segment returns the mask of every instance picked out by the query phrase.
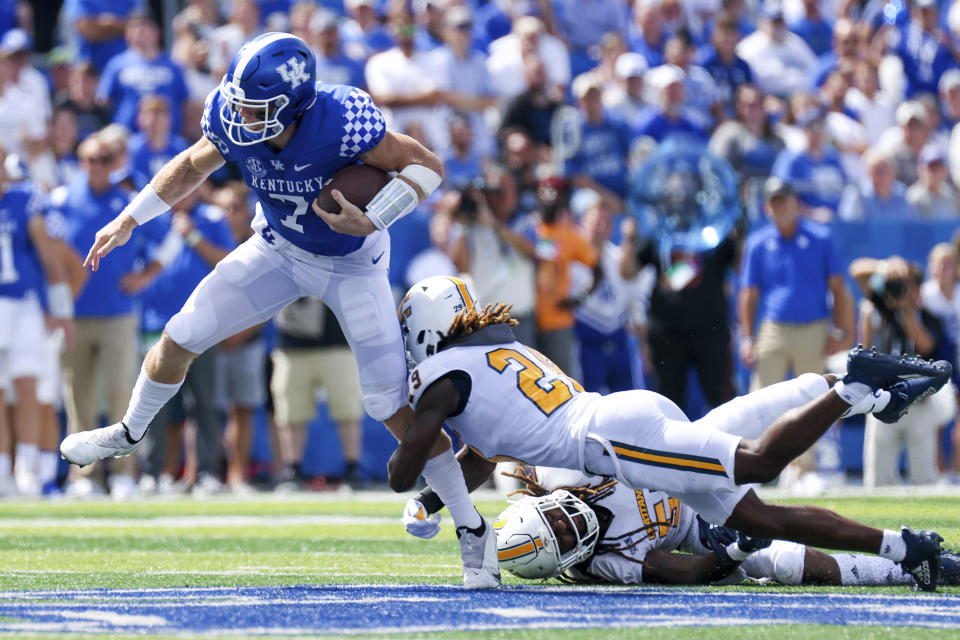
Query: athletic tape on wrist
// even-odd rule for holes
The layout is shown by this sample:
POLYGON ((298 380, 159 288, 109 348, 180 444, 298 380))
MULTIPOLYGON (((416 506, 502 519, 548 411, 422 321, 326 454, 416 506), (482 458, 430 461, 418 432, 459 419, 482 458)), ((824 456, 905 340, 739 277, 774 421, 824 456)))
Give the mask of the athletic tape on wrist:
POLYGON ((436 172, 422 165, 416 164, 409 164, 398 174, 409 180, 418 186, 424 193, 425 197, 429 197, 440 185, 442 181, 442 177, 436 172))
POLYGON ((70 319, 74 317, 74 306, 72 293, 68 283, 63 282, 49 285, 47 289, 48 306, 51 316, 58 319, 70 319))
POLYGON ((152 185, 148 183, 123 210, 124 213, 128 214, 140 225, 166 212, 171 207, 157 194, 152 185))
POLYGON ((419 203, 418 197, 413 187, 403 180, 394 177, 378 192, 366 207, 365 213, 371 220, 377 229, 384 230, 397 220, 413 211, 419 203))
POLYGON ((731 560, 737 562, 741 562, 751 555, 749 552, 745 552, 741 550, 737 542, 733 542, 726 546, 726 551, 731 560))

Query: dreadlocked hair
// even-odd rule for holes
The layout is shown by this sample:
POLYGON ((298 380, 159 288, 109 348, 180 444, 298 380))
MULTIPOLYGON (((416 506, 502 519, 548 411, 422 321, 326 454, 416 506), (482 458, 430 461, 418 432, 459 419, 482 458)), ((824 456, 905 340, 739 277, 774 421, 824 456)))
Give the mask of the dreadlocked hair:
POLYGON ((500 324, 511 326, 519 325, 518 321, 510 316, 510 310, 513 306, 502 303, 486 305, 481 312, 471 309, 465 310, 456 316, 440 344, 441 348, 448 343, 491 325, 500 324))
MULTIPOLYGON (((650 532, 658 527, 672 527, 672 521, 650 523, 636 529, 611 538, 606 538, 601 530, 601 538, 594 547, 593 556, 605 553, 613 553, 629 561, 647 567, 646 563, 631 556, 627 553, 639 544, 650 532)), ((614 493, 618 481, 612 477, 595 486, 558 486, 553 490, 565 490, 584 502, 600 516, 603 510, 609 514, 609 510, 596 503, 614 493)), ((538 482, 535 469, 531 468, 529 472, 522 466, 517 465, 513 472, 502 471, 502 475, 519 480, 524 484, 525 488, 510 492, 507 496, 520 495, 538 497, 546 495, 552 492, 538 482)), ((606 582, 601 578, 590 574, 586 569, 589 559, 577 566, 580 575, 574 576, 568 572, 556 577, 559 581, 572 584, 595 584, 606 582)), ((600 521, 605 519, 598 517, 600 521)))

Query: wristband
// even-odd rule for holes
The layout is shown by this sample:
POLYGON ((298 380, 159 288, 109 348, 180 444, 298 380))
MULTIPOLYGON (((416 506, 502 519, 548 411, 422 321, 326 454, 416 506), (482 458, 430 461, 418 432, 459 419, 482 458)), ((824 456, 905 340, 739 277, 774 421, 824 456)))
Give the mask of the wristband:
POLYGON ((139 226, 169 210, 169 205, 161 199, 151 184, 148 183, 124 209, 122 213, 129 214, 139 226))
POLYGON ((74 303, 72 293, 68 283, 64 282, 60 282, 47 286, 47 293, 48 305, 51 316, 58 319, 70 319, 74 317, 74 303))
POLYGON ((419 493, 415 498, 415 500, 419 501, 428 515, 432 515, 438 512, 443 508, 444 504, 438 495, 429 487, 419 493))
POLYGON ((365 213, 377 229, 382 230, 387 229, 392 223, 413 211, 419 203, 419 199, 413 187, 403 180, 394 177, 378 192, 366 207, 365 213))
POLYGON ((422 165, 416 164, 410 164, 400 171, 399 175, 416 184, 423 192, 425 198, 430 196, 440 185, 442 181, 442 177, 436 172, 422 165))
POLYGON ((204 239, 203 235, 198 229, 194 229, 186 236, 185 241, 188 246, 192 248, 196 246, 200 242, 204 239))

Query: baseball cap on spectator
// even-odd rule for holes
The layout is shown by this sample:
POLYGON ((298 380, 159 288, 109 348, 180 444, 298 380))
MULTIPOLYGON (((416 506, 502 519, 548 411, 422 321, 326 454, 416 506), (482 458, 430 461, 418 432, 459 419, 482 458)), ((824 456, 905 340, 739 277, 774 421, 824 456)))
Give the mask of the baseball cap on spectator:
POLYGON ((600 78, 594 72, 586 72, 577 76, 572 83, 571 90, 573 97, 579 100, 584 98, 589 91, 595 88, 602 91, 603 84, 600 78))
POLYGON ((686 78, 686 74, 680 67, 670 64, 665 64, 654 68, 646 73, 644 78, 648 86, 661 90, 675 83, 683 83, 686 78))
POLYGON ((779 197, 786 197, 795 195, 795 191, 791 185, 780 178, 774 176, 769 178, 765 181, 763 190, 765 200, 769 201, 779 197))
POLYGON ((917 120, 922 123, 927 123, 928 115, 926 108, 919 102, 911 100, 904 102, 897 107, 895 114, 896 123, 900 126, 904 126, 913 120, 917 120))
POLYGON ((462 27, 472 26, 472 17, 470 11, 466 7, 458 5, 450 8, 445 14, 444 19, 446 26, 454 29, 462 27))
POLYGON ((943 73, 938 84, 938 89, 940 93, 946 93, 953 89, 960 87, 960 69, 951 69, 943 73))
POLYGON ((924 166, 928 166, 937 163, 946 163, 946 153, 940 146, 933 144, 929 144, 924 146, 919 155, 919 163, 924 166))
POLYGON ((623 80, 633 77, 643 76, 649 67, 645 57, 640 53, 626 52, 617 57, 615 63, 615 74, 618 79, 623 80))
POLYGON ((0 54, 7 55, 25 51, 28 52, 32 50, 33 45, 32 40, 28 33, 22 29, 16 28, 8 31, 0 41, 0 54))
POLYGON ((761 11, 762 16, 768 19, 773 20, 783 19, 783 8, 782 3, 778 0, 767 0, 763 5, 761 11))

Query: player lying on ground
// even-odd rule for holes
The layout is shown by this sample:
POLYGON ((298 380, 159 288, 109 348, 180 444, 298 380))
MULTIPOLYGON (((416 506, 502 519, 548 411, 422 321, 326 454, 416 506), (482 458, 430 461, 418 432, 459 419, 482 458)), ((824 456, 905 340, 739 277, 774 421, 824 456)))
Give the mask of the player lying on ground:
MULTIPOLYGON (((541 467, 528 474, 519 466, 512 476, 525 482, 524 497, 504 510, 495 522, 501 568, 523 578, 542 579, 555 577, 576 582, 624 584, 656 583, 697 585, 720 582, 726 584, 742 582, 744 578, 769 579, 787 585, 844 585, 881 586, 914 584, 914 578, 897 563, 874 555, 848 554, 829 555, 793 542, 753 539, 725 527, 706 523, 688 506, 662 492, 647 489, 633 490, 613 479, 586 476, 578 471, 541 467)), ((939 585, 948 586, 960 585, 960 556, 943 550, 939 585)))
MULTIPOLYGON (((390 248, 387 227, 416 208, 441 182, 442 165, 436 156, 413 139, 386 130, 382 114, 366 93, 354 87, 313 81, 317 62, 311 48, 301 39, 286 33, 266 33, 245 44, 235 55, 219 87, 208 95, 201 124, 204 137, 166 164, 120 215, 99 231, 85 261, 94 271, 111 250, 129 241, 134 228, 163 213, 194 190, 227 161, 235 163, 258 198, 252 226, 257 233, 223 259, 195 289, 180 312, 167 323, 161 340, 148 352, 125 415, 112 426, 71 434, 61 443, 61 452, 68 461, 83 466, 105 458, 133 453, 155 415, 178 390, 193 359, 227 337, 269 319, 294 300, 307 295, 319 298, 335 313, 357 361, 365 411, 382 422, 399 438, 413 420, 405 395, 406 361, 388 278, 390 248), (315 201, 323 186, 343 168, 360 162, 385 171, 399 171, 360 209, 335 188, 331 192, 340 213, 322 210, 315 201)), ((432 441, 424 474, 429 484, 450 497, 460 540, 467 587, 493 587, 499 584, 494 535, 474 508, 448 441, 432 441)))
POLYGON ((669 399, 649 391, 628 391, 605 396, 586 392, 545 357, 514 339, 507 305, 480 307, 469 288, 458 280, 436 276, 414 284, 399 308, 409 358, 416 366, 407 378, 415 417, 389 462, 390 487, 403 492, 412 489, 445 422, 469 447, 460 460, 469 489, 476 488, 490 475, 496 460, 511 459, 533 465, 579 470, 585 474, 614 477, 632 489, 654 488, 666 492, 690 506, 708 522, 724 525, 753 537, 790 540, 811 546, 876 554, 901 564, 924 590, 935 590, 938 578, 941 537, 933 532, 878 530, 817 507, 767 504, 746 484, 773 481, 790 461, 807 449, 841 416, 870 411, 885 421, 896 421, 916 399, 938 390, 950 377, 949 362, 929 362, 913 357, 896 357, 856 348, 849 353, 847 375, 842 379, 810 374, 734 399, 693 423, 669 399))

